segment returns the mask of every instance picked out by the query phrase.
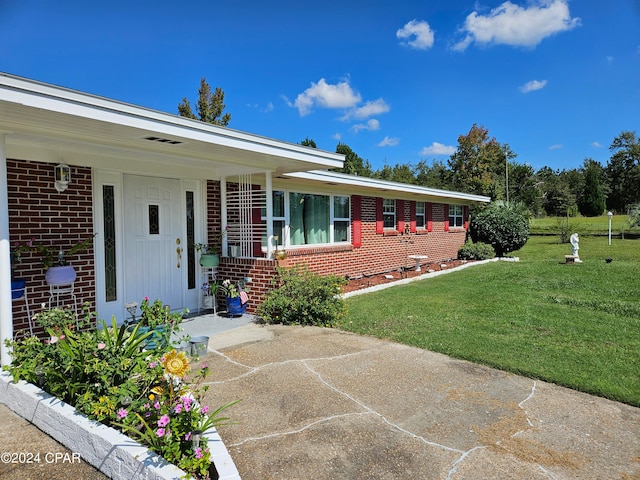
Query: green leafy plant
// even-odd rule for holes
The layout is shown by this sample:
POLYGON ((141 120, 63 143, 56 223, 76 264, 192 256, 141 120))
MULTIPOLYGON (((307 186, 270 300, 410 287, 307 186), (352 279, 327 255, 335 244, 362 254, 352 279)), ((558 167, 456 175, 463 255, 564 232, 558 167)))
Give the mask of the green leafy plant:
POLYGON ((474 242, 482 242, 492 245, 497 256, 501 257, 508 253, 522 248, 526 243, 529 237, 529 223, 526 208, 519 204, 508 204, 498 201, 492 203, 484 209, 473 216, 471 223, 471 235, 474 242))
POLYGON ((496 257, 494 249, 491 245, 485 243, 479 242, 475 243, 469 240, 459 249, 458 254, 458 259, 469 260, 484 260, 496 257))
POLYGON ((143 333, 139 325, 129 326, 125 324, 118 326, 114 317, 110 326, 101 320, 102 328, 85 331, 74 330, 65 326, 60 334, 54 337, 53 330, 49 329, 50 339, 44 341, 32 336, 6 342, 13 355, 12 364, 2 367, 12 374, 14 381, 23 380, 38 385, 44 390, 71 405, 90 418, 119 429, 196 478, 208 479, 211 457, 206 444, 198 444, 191 439, 212 427, 223 424, 229 420, 220 413, 236 402, 224 405, 212 411, 200 402, 208 387, 201 384, 210 371, 204 364, 193 377, 189 379, 190 364, 185 354, 164 350, 148 350, 143 348, 153 332, 143 333))
POLYGON ((212 229, 208 236, 209 243, 198 243, 194 244, 195 250, 201 254, 219 254, 220 252, 222 238, 226 235, 226 230, 221 230, 219 231, 212 229))
POLYGON ((88 238, 72 245, 66 253, 61 246, 39 244, 35 243, 35 238, 27 242, 15 245, 14 251, 22 253, 31 251, 41 256, 41 261, 45 270, 53 266, 64 266, 68 264, 65 256, 71 256, 88 249, 93 246, 93 240, 96 234, 88 238))
POLYGON ((215 285, 215 287, 212 286, 212 291, 215 290, 214 294, 218 291, 222 292, 227 298, 235 298, 239 296, 239 287, 230 280, 226 279, 221 284, 215 285))
POLYGON ((205 379, 208 373, 208 367, 204 363, 195 376, 191 378, 188 390, 184 389, 187 374, 191 367, 185 353, 172 350, 161 358, 159 363, 151 361, 149 368, 158 372, 157 381, 141 408, 131 416, 126 408, 121 408, 117 414, 119 421, 114 423, 133 438, 145 444, 168 461, 193 474, 206 478, 211 463, 209 450, 204 444, 200 444, 197 437, 212 427, 219 426, 227 423, 229 418, 220 416, 222 411, 238 402, 227 403, 211 413, 208 406, 201 406, 201 399, 209 386, 200 387, 201 382, 205 379))
POLYGON ((258 308, 257 313, 265 323, 274 323, 325 326, 331 326, 346 314, 344 303, 340 295, 342 287, 346 282, 343 278, 331 275, 323 276, 313 273, 305 266, 296 266, 288 268, 277 267, 277 274, 272 281, 273 288, 266 295, 263 302, 258 308))

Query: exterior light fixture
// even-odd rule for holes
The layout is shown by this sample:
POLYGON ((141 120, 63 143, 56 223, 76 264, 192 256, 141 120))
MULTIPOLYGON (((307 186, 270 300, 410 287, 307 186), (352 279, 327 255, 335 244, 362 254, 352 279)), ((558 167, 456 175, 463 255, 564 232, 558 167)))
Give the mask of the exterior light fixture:
POLYGON ((71 171, 69 166, 63 163, 56 165, 54 172, 54 176, 55 180, 54 184, 57 191, 59 192, 63 192, 67 189, 68 185, 71 180, 71 171))
POLYGON ((203 431, 201 430, 193 430, 191 433, 192 448, 195 450, 196 448, 200 448, 200 442, 202 441, 203 431))
POLYGON ((608 245, 611 245, 611 222, 613 215, 613 214, 610 210, 607 214, 608 220, 608 245))

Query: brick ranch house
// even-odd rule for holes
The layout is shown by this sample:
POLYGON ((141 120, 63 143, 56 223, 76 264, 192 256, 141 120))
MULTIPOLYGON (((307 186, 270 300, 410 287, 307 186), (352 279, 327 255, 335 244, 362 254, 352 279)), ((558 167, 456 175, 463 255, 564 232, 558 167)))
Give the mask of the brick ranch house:
MULTIPOLYGON (((254 308, 268 288, 277 264, 273 254, 276 249, 286 249, 289 264, 305 263, 319 273, 349 276, 384 272, 413 263, 407 255, 427 255, 430 262, 453 258, 465 240, 470 205, 490 201, 487 197, 433 189, 342 174, 328 170, 343 166, 342 155, 253 135, 19 77, 0 73, 0 335, 3 364, 9 360, 3 341, 29 326, 25 300, 11 301, 10 249, 18 242, 33 242, 64 250, 95 233, 94 247, 68 258, 78 274, 73 287, 79 304, 89 302, 101 318, 127 319, 126 304, 144 297, 159 298, 173 309, 198 309, 203 276, 194 244, 212 242, 217 232, 225 230, 217 279, 250 279, 250 308, 254 308), (63 191, 53 179, 58 165, 69 166, 70 180, 63 191)), ((16 276, 26 280, 31 315, 50 299, 50 289, 38 256, 27 252, 16 266, 16 276)))

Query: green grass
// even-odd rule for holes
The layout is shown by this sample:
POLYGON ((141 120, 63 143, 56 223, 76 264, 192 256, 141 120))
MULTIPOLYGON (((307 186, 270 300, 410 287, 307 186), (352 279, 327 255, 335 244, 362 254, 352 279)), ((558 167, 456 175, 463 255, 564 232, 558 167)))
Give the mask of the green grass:
POLYGON ((640 407, 640 240, 613 240, 609 247, 606 237, 583 237, 580 242, 581 264, 564 265, 564 255, 570 253, 570 245, 557 243, 556 237, 532 237, 524 248, 512 255, 520 256, 520 262, 497 262, 476 266, 433 278, 347 299, 349 314, 337 327, 346 330, 387 339, 460 358, 634 405, 640 407), (608 256, 614 258, 611 263, 604 262, 608 256))
MULTIPOLYGON (((602 215, 598 217, 569 217, 570 231, 585 235, 608 235, 608 219, 607 215, 602 215)), ((535 218, 530 221, 530 225, 531 233, 535 235, 559 235, 560 231, 559 222, 567 222, 567 217, 545 217, 543 218, 535 218)), ((629 218, 627 215, 614 215, 611 222, 612 236, 619 237, 623 234, 640 234, 640 227, 630 227, 629 218)))

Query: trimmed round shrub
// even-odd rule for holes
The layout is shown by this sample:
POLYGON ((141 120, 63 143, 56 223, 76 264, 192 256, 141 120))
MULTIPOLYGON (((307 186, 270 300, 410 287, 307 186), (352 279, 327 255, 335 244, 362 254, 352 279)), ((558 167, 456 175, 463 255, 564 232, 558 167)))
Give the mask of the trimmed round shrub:
POLYGON ((458 250, 458 259, 465 260, 484 260, 489 259, 495 257, 495 252, 494 248, 490 245, 482 242, 474 243, 472 241, 468 241, 458 250))
POLYGON ((529 237, 529 222, 527 217, 519 205, 508 205, 501 202, 494 202, 473 217, 471 223, 471 236, 474 242, 481 242, 489 244, 493 247, 497 256, 501 257, 510 252, 515 251, 523 247, 526 243, 529 237))

